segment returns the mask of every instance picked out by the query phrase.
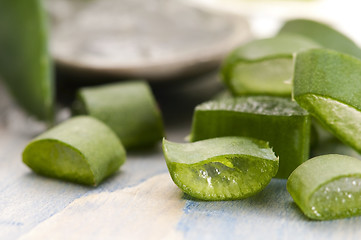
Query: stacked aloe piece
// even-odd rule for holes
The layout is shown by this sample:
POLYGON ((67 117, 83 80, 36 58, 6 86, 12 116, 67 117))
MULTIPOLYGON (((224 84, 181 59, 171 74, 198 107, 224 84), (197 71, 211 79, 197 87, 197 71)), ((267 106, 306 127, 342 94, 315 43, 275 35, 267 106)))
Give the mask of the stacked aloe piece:
POLYGON ((239 47, 229 54, 225 60, 221 70, 221 76, 230 93, 199 105, 195 108, 190 140, 195 143, 178 144, 165 141, 163 146, 169 170, 175 183, 187 193, 197 198, 211 200, 244 198, 254 194, 263 189, 272 177, 288 178, 287 188, 296 203, 309 218, 323 220, 348 217, 361 214, 361 161, 350 156, 335 154, 327 154, 310 159, 310 146, 317 146, 317 131, 326 132, 361 153, 361 143, 361 50, 353 41, 329 26, 312 20, 299 20, 287 21, 274 38, 256 40, 239 47), (261 140, 262 146, 255 147, 246 142, 247 138, 252 144, 261 140), (225 151, 218 151, 220 147, 225 151))

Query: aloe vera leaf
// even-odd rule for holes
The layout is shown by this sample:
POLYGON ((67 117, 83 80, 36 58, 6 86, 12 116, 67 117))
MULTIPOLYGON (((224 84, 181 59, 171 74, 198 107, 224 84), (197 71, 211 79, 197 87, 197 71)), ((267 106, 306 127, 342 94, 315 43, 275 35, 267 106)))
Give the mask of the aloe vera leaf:
POLYGON ((263 189, 277 172, 279 161, 272 150, 265 141, 241 137, 221 137, 190 143, 174 143, 163 139, 163 150, 167 165, 171 176, 176 185, 189 195, 202 200, 231 200, 245 198, 254 195, 263 189))
POLYGON ((297 102, 311 114, 326 128, 347 145, 353 147, 356 151, 361 152, 361 101, 361 60, 348 55, 325 49, 319 49, 317 50, 310 50, 297 54, 295 62, 294 87, 294 97, 297 102))
POLYGON ((360 203, 361 193, 360 189, 361 183, 361 160, 349 156, 334 154, 329 154, 316 157, 309 160, 298 167, 290 176, 287 182, 287 189, 296 203, 308 218, 319 220, 327 220, 350 217, 352 216, 361 215, 361 201, 360 203))
POLYGON ((190 141, 196 141, 211 138, 225 136, 244 136, 268 141, 275 151, 276 155, 280 157, 280 165, 276 177, 281 178, 287 178, 292 171, 299 165, 308 159, 309 155, 310 133, 310 124, 311 122, 309 114, 296 103, 286 98, 267 96, 250 96, 248 97, 239 97, 206 102, 197 106, 194 113, 190 141))
POLYGON ((47 176, 61 179, 83 184, 95 186, 112 174, 125 162, 126 154, 124 148, 116 135, 110 128, 100 121, 91 117, 85 116, 80 116, 68 120, 40 135, 29 143, 23 152, 23 162, 31 168, 36 173, 47 176))
POLYGON ((0 44, 1 48, 0 57, 0 76, 5 82, 8 88, 18 103, 29 113, 42 120, 52 121, 53 117, 54 93, 53 73, 52 64, 48 50, 48 34, 45 14, 41 0, 14 0, 10 1, 6 0, 0 0, 0 44))
POLYGON ((87 114, 96 118, 107 124, 118 136, 126 148, 137 148, 150 146, 161 140, 164 134, 162 117, 149 85, 144 81, 135 80, 126 82, 116 83, 93 87, 89 87, 81 88, 78 92, 76 101, 74 104, 74 113, 87 114))
POLYGON ((331 49, 348 54, 352 55, 358 58, 361 58, 361 50, 357 44, 352 40, 340 32, 328 25, 323 23, 311 20, 303 19, 295 19, 286 22, 280 30, 278 34, 287 34, 291 33, 294 34, 298 34, 313 40, 325 48, 331 49))
POLYGON ((290 96, 292 88, 291 82, 293 71, 293 53, 311 48, 317 48, 321 46, 309 39, 295 35, 285 34, 273 38, 256 40, 241 46, 236 49, 227 57, 222 66, 222 79, 234 95, 243 95, 247 94, 258 95, 262 94, 273 95, 290 96))

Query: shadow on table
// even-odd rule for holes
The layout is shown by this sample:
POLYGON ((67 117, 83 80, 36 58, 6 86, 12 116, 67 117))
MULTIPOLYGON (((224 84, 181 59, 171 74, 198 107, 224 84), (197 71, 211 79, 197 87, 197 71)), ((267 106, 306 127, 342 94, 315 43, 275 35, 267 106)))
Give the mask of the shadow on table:
POLYGON ((278 179, 272 179, 271 183, 262 191, 256 195, 242 200, 228 201, 199 201, 187 195, 182 196, 186 203, 183 209, 183 215, 177 226, 178 230, 182 232, 187 239, 193 239, 200 232, 205 233, 204 239, 211 237, 215 239, 218 237, 225 239, 233 239, 241 237, 248 239, 328 239, 341 239, 340 234, 347 235, 356 236, 355 233, 361 233, 359 226, 361 222, 361 217, 328 221, 315 221, 307 218, 293 201, 286 189, 286 180, 278 179))

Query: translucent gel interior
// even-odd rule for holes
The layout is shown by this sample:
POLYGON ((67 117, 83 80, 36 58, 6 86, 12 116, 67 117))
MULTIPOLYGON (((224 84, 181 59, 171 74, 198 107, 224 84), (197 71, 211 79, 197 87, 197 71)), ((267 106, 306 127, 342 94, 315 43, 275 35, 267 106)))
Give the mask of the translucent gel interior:
POLYGON ((257 62, 243 62, 239 64, 234 68, 231 83, 236 93, 241 94, 253 93, 256 94, 263 94, 265 93, 273 95, 290 95, 292 87, 291 83, 289 82, 292 77, 293 71, 293 63, 291 58, 282 58, 280 59, 273 59, 265 60, 257 62))
POLYGON ((235 199, 247 197, 256 193, 263 189, 270 181, 272 177, 276 173, 275 169, 276 167, 274 161, 264 160, 255 158, 241 157, 234 157, 226 159, 220 159, 209 162, 205 162, 197 164, 187 165, 189 164, 172 164, 173 179, 185 192, 192 196, 207 200, 216 200, 235 199))
POLYGON ((361 112, 358 110, 348 105, 332 99, 327 97, 319 96, 311 94, 307 94, 302 97, 302 102, 307 105, 307 109, 314 113, 318 118, 322 122, 327 126, 342 140, 355 148, 361 151, 361 112))
POLYGON ((310 202, 311 209, 310 210, 312 214, 319 218, 329 219, 345 217, 348 217, 361 214, 361 179, 354 177, 345 177, 333 181, 323 186, 313 194, 312 198, 310 202))

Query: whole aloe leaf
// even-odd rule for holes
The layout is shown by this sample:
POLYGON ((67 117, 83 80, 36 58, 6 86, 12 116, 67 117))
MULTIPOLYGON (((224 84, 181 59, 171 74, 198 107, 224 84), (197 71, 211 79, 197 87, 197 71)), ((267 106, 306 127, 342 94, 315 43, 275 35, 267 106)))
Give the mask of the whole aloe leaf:
POLYGON ((41 0, 0 0, 0 76, 5 82, 8 88, 20 106, 21 106, 29 113, 42 120, 52 120, 53 116, 54 94, 54 88, 52 72, 52 65, 48 50, 48 45, 46 19, 45 12, 41 0))

